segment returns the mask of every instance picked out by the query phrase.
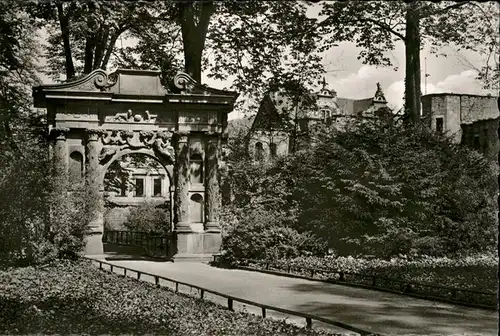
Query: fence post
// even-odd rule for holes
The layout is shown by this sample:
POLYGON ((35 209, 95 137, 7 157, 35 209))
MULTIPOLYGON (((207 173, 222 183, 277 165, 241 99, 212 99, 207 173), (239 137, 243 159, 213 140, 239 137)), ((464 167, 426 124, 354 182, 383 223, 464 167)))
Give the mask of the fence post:
POLYGON ((306 329, 311 329, 312 327, 312 319, 309 317, 307 317, 306 320, 306 329))
POLYGON ((102 262, 99 262, 99 269, 102 270, 102 262))
POLYGON ((157 276, 155 276, 155 285, 158 286, 159 284, 159 277, 157 276))
POLYGON ((232 311, 233 309, 233 300, 232 298, 228 298, 228 309, 232 311))
POLYGON ((110 265, 110 271, 113 272, 113 265, 110 265))
POLYGON ((175 284, 175 292, 177 293, 179 289, 179 285, 177 281, 175 284))
POLYGON ((200 299, 203 299, 204 297, 204 290, 202 289, 200 289, 200 299))
POLYGON ((139 280, 141 276, 141 272, 137 272, 137 280, 139 280))
POLYGON ((269 268, 269 262, 267 262, 266 265, 266 270, 270 269, 269 268))
POLYGON ((291 266, 289 265, 288 265, 287 271, 289 274, 291 270, 291 266))
POLYGON ((124 275, 123 273, 124 277, 126 277, 127 271, 126 267, 125 269, 124 267, 124 275))
POLYGON ((262 308, 262 317, 265 318, 266 318, 266 310, 263 306, 262 308))
POLYGON ((345 279, 344 272, 340 272, 339 281, 345 282, 345 279))
POLYGON ((311 272, 311 278, 313 278, 315 273, 314 269, 312 269, 311 272))

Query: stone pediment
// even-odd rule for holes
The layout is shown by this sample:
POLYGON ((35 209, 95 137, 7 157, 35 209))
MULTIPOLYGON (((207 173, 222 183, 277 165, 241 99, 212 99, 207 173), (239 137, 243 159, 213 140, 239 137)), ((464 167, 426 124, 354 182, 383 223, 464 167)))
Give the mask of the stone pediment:
POLYGON ((86 93, 95 92, 106 92, 120 94, 145 95, 151 96, 168 94, 168 91, 160 84, 160 71, 150 70, 134 70, 120 69, 110 74, 101 69, 97 69, 82 78, 73 81, 58 84, 37 86, 34 90, 49 91, 84 92, 86 93))
POLYGON ((134 96, 130 99, 136 100, 140 97, 148 97, 148 102, 161 103, 166 95, 227 97, 234 101, 238 95, 236 92, 220 90, 203 85, 197 82, 187 74, 180 72, 171 79, 166 87, 162 86, 160 78, 161 72, 158 70, 141 70, 119 69, 110 74, 101 69, 97 69, 82 78, 69 82, 64 83, 38 86, 33 89, 36 107, 45 107, 46 103, 46 99, 74 99, 105 100, 112 101, 116 100, 127 101, 123 96, 134 96))

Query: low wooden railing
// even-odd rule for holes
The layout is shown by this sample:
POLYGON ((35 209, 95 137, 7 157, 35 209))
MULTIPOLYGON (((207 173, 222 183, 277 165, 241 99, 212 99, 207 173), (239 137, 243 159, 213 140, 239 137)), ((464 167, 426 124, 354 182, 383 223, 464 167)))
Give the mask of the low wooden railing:
POLYGON ((114 272, 115 269, 123 269, 123 276, 127 276, 131 272, 135 273, 137 280, 140 280, 142 275, 149 276, 153 278, 156 286, 160 287, 160 280, 170 282, 175 285, 175 292, 179 293, 179 285, 187 286, 198 291, 200 299, 206 299, 204 294, 209 293, 221 297, 227 300, 227 307, 229 310, 233 310, 233 303, 237 302, 261 308, 261 314, 264 319, 267 315, 267 311, 274 311, 293 316, 304 318, 306 323, 306 328, 311 329, 312 327, 312 321, 318 321, 363 335, 371 335, 373 336, 380 335, 337 321, 331 319, 281 308, 260 303, 222 293, 202 287, 151 273, 113 264, 108 262, 87 257, 82 257, 84 258, 98 264, 100 270, 105 270, 102 265, 108 265, 111 272, 114 272))
POLYGON ((167 235, 159 233, 135 231, 123 231, 105 230, 102 239, 103 243, 115 244, 142 247, 148 256, 157 257, 170 257, 170 248, 172 245, 172 234, 167 235))
MULTIPOLYGON (((294 270, 298 270, 298 273, 307 274, 302 277, 319 281, 314 275, 335 275, 332 277, 327 277, 324 281, 341 284, 354 285, 372 289, 389 291, 412 296, 437 300, 492 310, 497 310, 497 297, 496 293, 478 291, 474 290, 414 282, 390 278, 382 276, 370 274, 364 274, 331 269, 324 269, 290 265, 284 265, 276 262, 250 259, 240 259, 237 266, 246 269, 252 269, 252 267, 247 267, 249 263, 263 265, 259 268, 268 272, 273 267, 286 274, 292 275, 294 270), (469 300, 472 296, 474 300, 469 300)), ((214 261, 219 257, 214 256, 214 261)))

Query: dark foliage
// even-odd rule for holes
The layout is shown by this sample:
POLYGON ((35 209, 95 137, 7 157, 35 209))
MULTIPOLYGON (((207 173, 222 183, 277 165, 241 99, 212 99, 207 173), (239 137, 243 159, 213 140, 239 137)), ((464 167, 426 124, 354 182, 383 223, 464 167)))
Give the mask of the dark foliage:
POLYGON ((58 262, 49 265, 16 269, 0 272, 0 334, 88 334, 92 335, 105 334, 154 334, 177 335, 270 335, 332 335, 325 332, 307 330, 245 313, 230 311, 212 303, 176 294, 149 284, 98 270, 87 262, 58 262))
POLYGON ((435 134, 421 126, 404 127, 394 123, 382 121, 371 122, 355 122, 343 131, 325 128, 312 135, 315 145, 269 164, 258 164, 248 161, 234 163, 227 178, 233 192, 231 205, 226 209, 225 221, 231 227, 236 227, 245 221, 258 224, 272 222, 267 218, 277 218, 280 226, 294 229, 300 232, 311 232, 325 241, 340 254, 372 254, 383 258, 401 254, 451 255, 461 253, 491 251, 496 247, 496 205, 493 198, 496 194, 495 169, 486 159, 476 152, 455 144, 445 136, 435 134), (251 215, 256 209, 265 220, 253 220, 251 215))

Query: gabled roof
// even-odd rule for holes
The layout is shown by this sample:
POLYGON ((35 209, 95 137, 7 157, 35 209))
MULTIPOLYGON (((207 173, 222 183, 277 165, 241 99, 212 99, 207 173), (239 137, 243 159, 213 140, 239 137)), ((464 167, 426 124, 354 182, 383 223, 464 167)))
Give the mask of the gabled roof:
POLYGON ((354 100, 353 101, 353 109, 351 114, 355 114, 368 110, 373 104, 373 98, 364 98, 366 99, 354 100))
POLYGON ((259 107, 258 113, 256 115, 251 127, 251 130, 259 129, 263 128, 267 129, 274 128, 280 128, 282 125, 282 116, 278 110, 270 95, 266 94, 263 99, 259 107))

